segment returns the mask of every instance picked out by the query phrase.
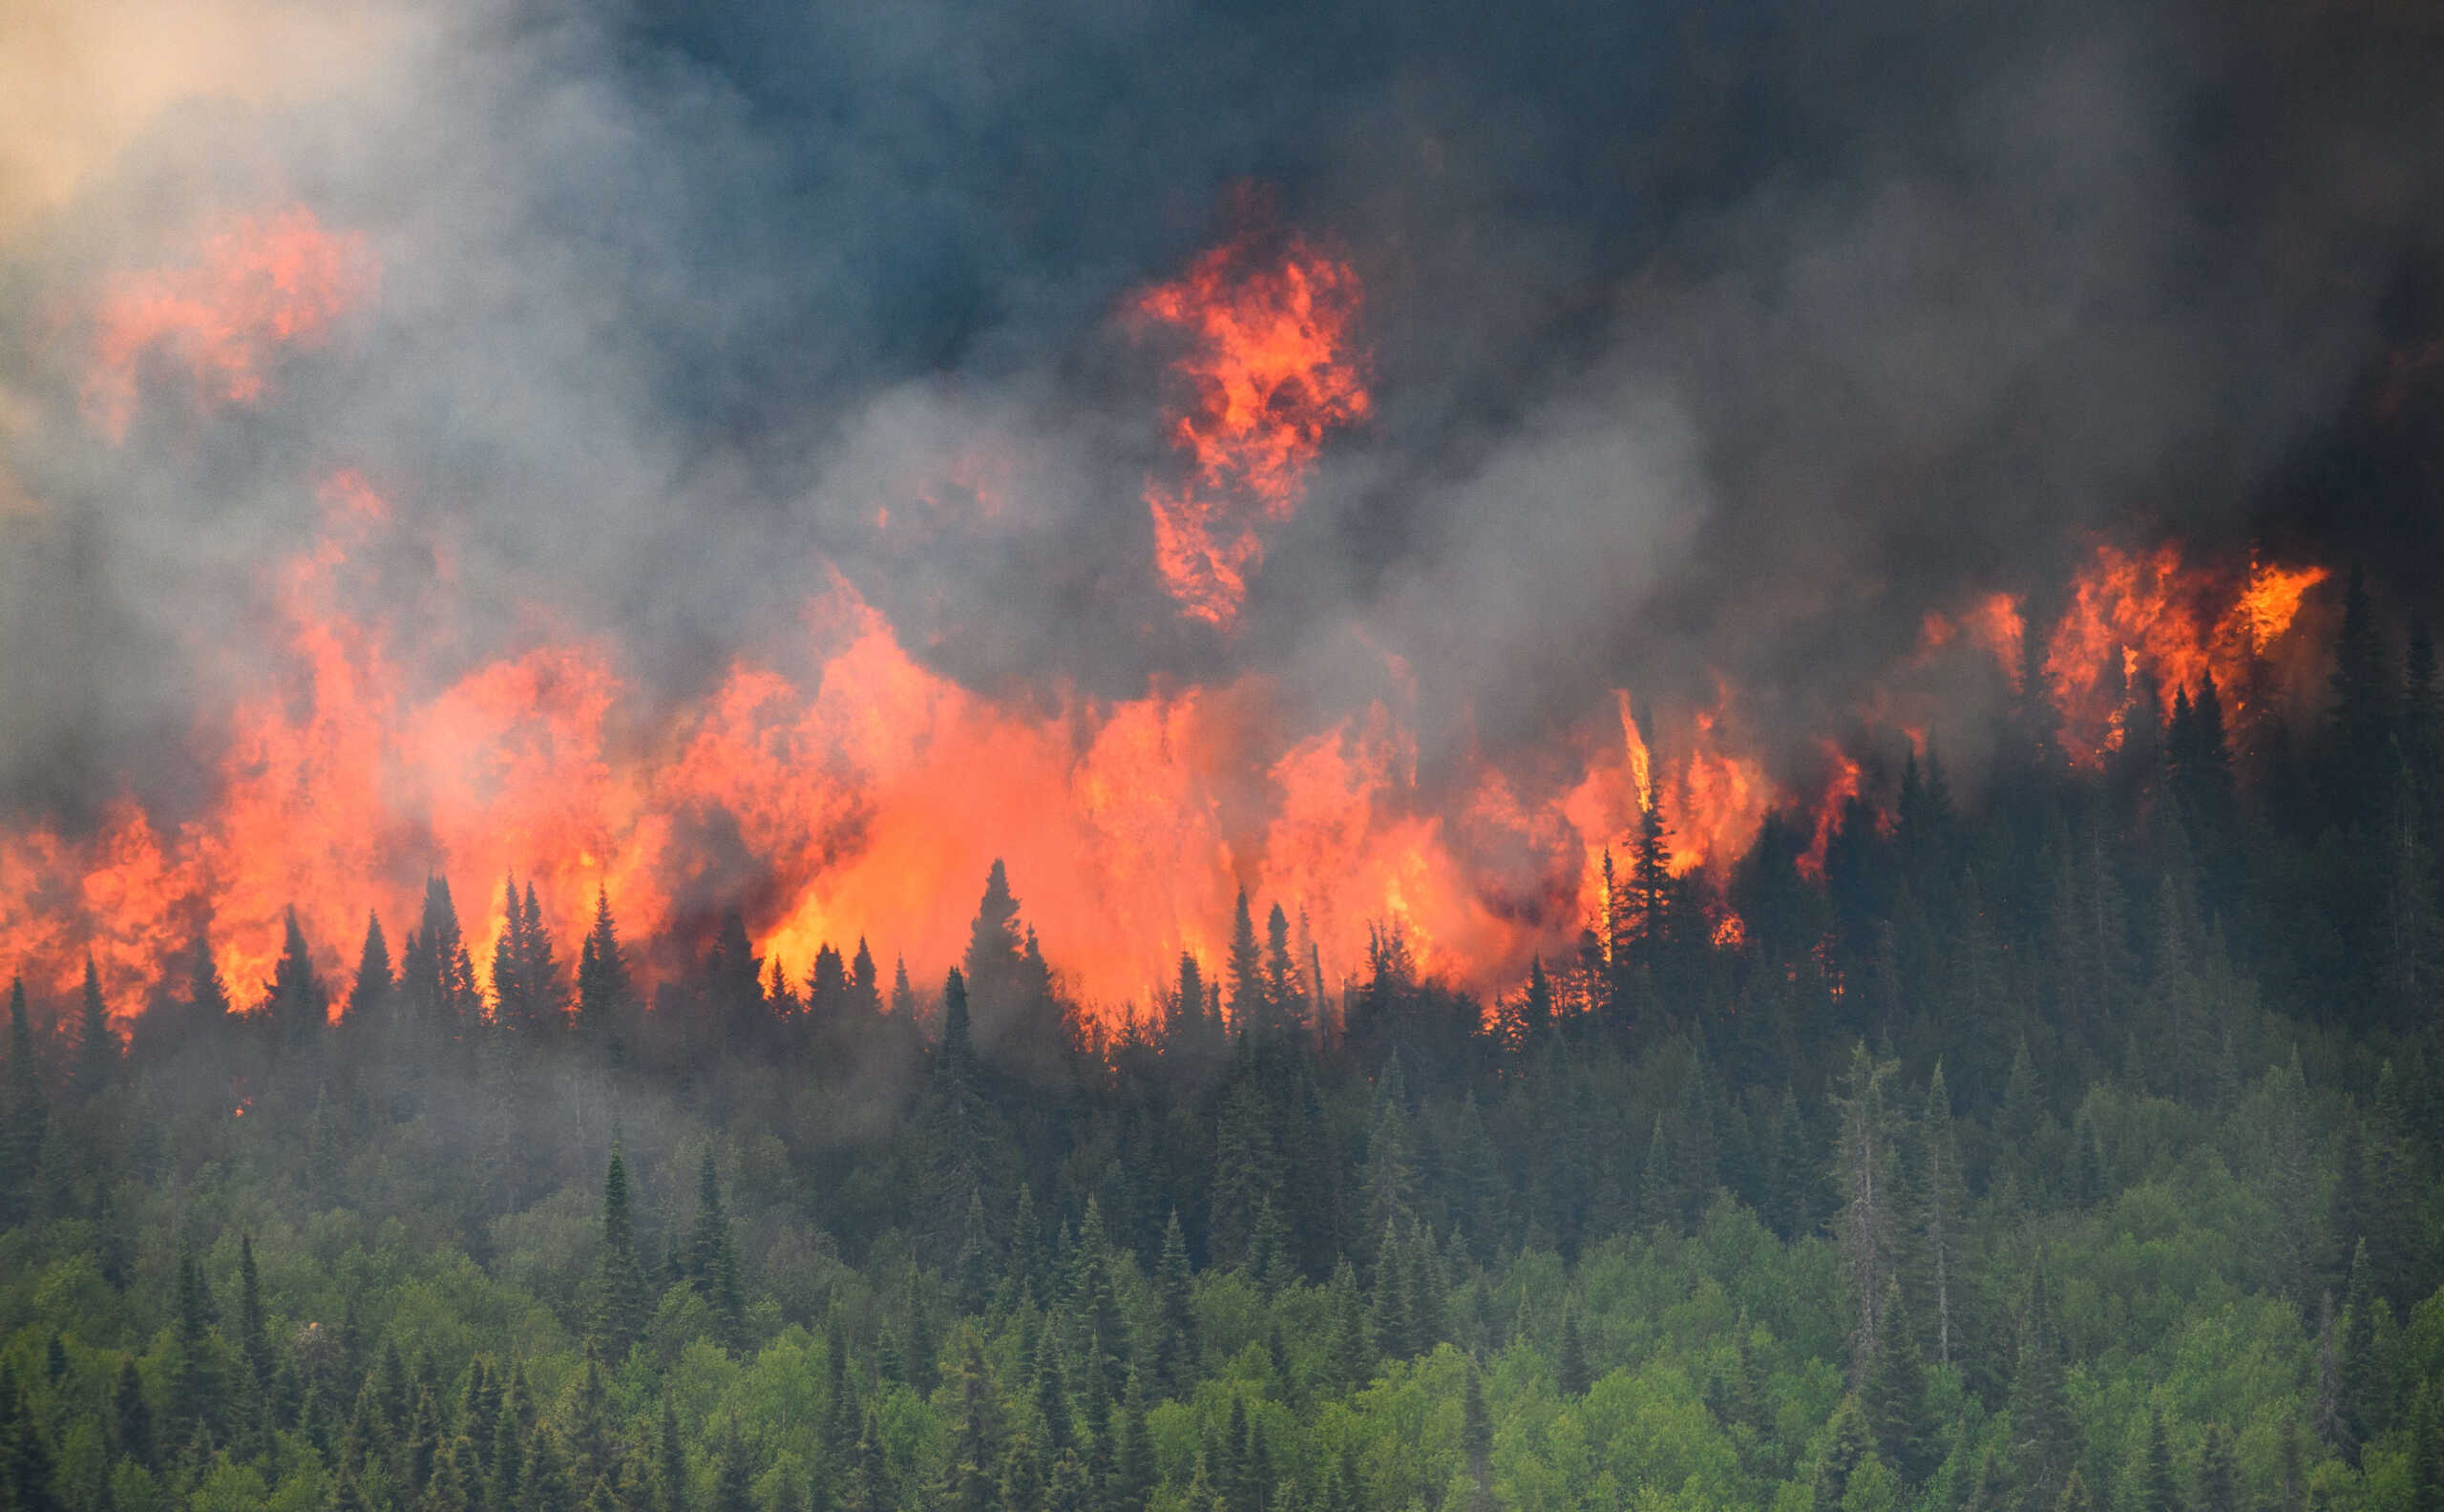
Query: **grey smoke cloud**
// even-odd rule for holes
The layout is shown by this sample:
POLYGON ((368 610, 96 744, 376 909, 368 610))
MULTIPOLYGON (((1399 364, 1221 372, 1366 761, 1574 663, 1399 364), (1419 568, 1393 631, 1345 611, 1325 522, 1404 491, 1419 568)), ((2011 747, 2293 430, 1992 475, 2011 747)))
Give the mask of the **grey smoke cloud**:
MULTIPOLYGON (((617 640, 648 688, 682 698, 745 646, 784 639, 830 562, 943 671, 1012 699, 1059 682, 1113 694, 1258 668, 1323 708, 1366 690, 1388 650, 1416 669, 1424 746, 1532 742, 1588 715, 1608 686, 1700 699, 1723 672, 1770 728, 1835 722, 1963 584, 2029 585, 2081 527, 2144 511, 2237 531, 2288 448, 2328 419, 2384 345, 2382 295, 2433 212, 2433 62, 2392 12, 2158 4, 1976 11, 1911 4, 1651 11, 1555 3, 1504 15, 1408 7, 517 6, 356 10, 319 28, 311 79, 292 80, 246 47, 26 141, 71 141, 0 230, 0 338, 10 407, 0 522, 0 789, 35 808, 87 804, 109 772, 176 794, 187 709, 246 674, 265 621, 260 566, 309 530, 323 472, 359 467, 452 548, 459 583, 448 623, 410 591, 388 613, 469 656, 523 632, 534 613, 617 640), (1378 415, 1331 445, 1228 640, 1179 620, 1152 578, 1140 485, 1164 461, 1150 357, 1113 319, 1118 301, 1221 233, 1233 183, 1270 184, 1282 220, 1341 245, 1366 281, 1378 415), (75 306, 114 269, 176 262, 209 217, 293 200, 370 239, 382 291, 320 350, 284 357, 263 403, 202 410, 157 371, 123 444, 78 417, 75 306)), ((177 47, 105 6, 77 40, 95 61, 177 47)), ((296 13, 232 8, 214 24, 274 48, 296 13)))

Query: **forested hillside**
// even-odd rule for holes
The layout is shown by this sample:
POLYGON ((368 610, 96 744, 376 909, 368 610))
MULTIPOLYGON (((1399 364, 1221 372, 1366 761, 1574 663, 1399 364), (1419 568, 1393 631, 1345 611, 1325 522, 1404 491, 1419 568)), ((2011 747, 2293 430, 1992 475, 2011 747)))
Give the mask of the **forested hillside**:
POLYGON ((1579 946, 1489 1004, 1422 975, 1398 919, 1384 920, 1361 970, 1328 984, 1287 899, 1243 898, 1223 959, 1182 959, 1169 989, 1130 1010, 1068 1001, 996 863, 960 968, 916 983, 878 941, 843 940, 810 963, 758 960, 734 913, 687 941, 625 941, 606 901, 583 940, 551 939, 531 886, 485 895, 507 927, 479 973, 458 899, 436 878, 418 919, 369 922, 351 973, 325 974, 297 926, 271 982, 221 981, 204 929, 146 1003, 11 996, 0 1161, 0 1502, 12 1511, 766 1512, 1473 1509, 2444 1509, 2444 723, 2426 636, 2391 650, 2355 582, 2318 718, 2230 720, 2215 686, 2133 689, 2117 747, 2094 768, 2066 764, 2031 698, 1963 803, 1932 750, 1849 801, 1818 854, 1800 816, 1779 816, 1729 873, 1672 875, 1670 813, 1619 839, 1609 903, 1579 946))

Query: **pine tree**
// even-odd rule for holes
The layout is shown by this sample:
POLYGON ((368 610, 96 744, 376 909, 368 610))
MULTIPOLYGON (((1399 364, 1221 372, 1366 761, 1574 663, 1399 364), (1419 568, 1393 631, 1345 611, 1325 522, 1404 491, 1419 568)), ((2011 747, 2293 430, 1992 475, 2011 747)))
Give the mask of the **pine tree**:
POLYGON ((943 992, 942 1028, 939 1047, 939 1065, 946 1076, 956 1081, 965 1081, 974 1075, 974 1051, 967 982, 959 968, 953 966, 946 975, 943 992))
POLYGON ((1950 1366, 1959 1331, 1957 1316, 1964 1265, 1966 1187, 1942 1063, 1938 1061, 1930 1077, 1926 1106, 1918 1126, 1918 1266, 1921 1288, 1927 1299, 1938 1364, 1950 1366))
POLYGON ((2043 1506, 2059 1495, 2071 1463, 2073 1444, 2058 1329, 2041 1264, 2034 1273, 2023 1314, 2011 1395, 2012 1477, 2025 1501, 2043 1506))
POLYGON ((1870 1056, 1862 1040, 1854 1043, 1843 1091, 1833 1099, 1842 1118, 1833 1172, 1844 1200, 1838 1229, 1852 1316, 1852 1382, 1863 1381, 1878 1354, 1879 1329, 1893 1266, 1901 1197, 1895 1120, 1886 1104, 1884 1086, 1898 1065, 1870 1056))
MULTIPOLYGON (((1673 907, 1676 892, 1670 870, 1670 837, 1659 790, 1651 790, 1642 804, 1638 829, 1633 842, 1627 889, 1627 905, 1631 964, 1652 970, 1662 962, 1674 925, 1673 907)), ((1628 968, 1617 956, 1614 963, 1616 975, 1628 968)))
POLYGON ((24 1222, 34 1208, 50 1110, 21 979, 12 979, 9 1000, 8 1055, 5 1085, 0 1085, 0 1228, 24 1222))
POLYGON ((635 1245, 625 1162, 621 1145, 615 1142, 606 1170, 602 1205, 602 1246, 589 1324, 608 1359, 623 1363, 630 1349, 643 1333, 650 1304, 646 1283, 635 1245))
POLYGON ((1165 1394, 1185 1398, 1192 1387, 1198 1363, 1196 1323, 1193 1311, 1190 1270, 1184 1233, 1174 1208, 1168 1218, 1154 1277, 1157 1304, 1153 1372, 1165 1394))
POLYGON ((1241 887, 1234 898, 1230 941, 1226 961, 1229 1023, 1234 1034, 1252 1034, 1265 1018, 1265 988, 1261 955, 1245 889, 1241 887))
POLYGON ((1271 908, 1267 920, 1263 979, 1267 1026, 1281 1035, 1301 1035, 1307 1031, 1307 999, 1292 952, 1289 921, 1278 902, 1271 908))
POLYGON ((630 1006, 632 989, 627 964, 604 886, 599 885, 593 922, 581 945, 577 976, 577 1005, 574 1028, 579 1041, 618 1065, 625 1059, 624 1021, 630 1006))
POLYGON ((1909 1325, 1897 1279, 1888 1282, 1875 1354, 1860 1390, 1861 1408, 1877 1451, 1908 1486, 1921 1484, 1940 1461, 1940 1453, 1927 1415, 1926 1383, 1914 1332, 1909 1325))
POLYGON ((2228 1441, 2217 1425, 2209 1424, 2202 1446, 2198 1491, 2195 1512, 2243 1512, 2245 1504, 2240 1493, 2237 1470, 2228 1441))
POLYGON ((693 1501, 689 1493, 686 1459, 672 1399, 666 1389, 663 1396, 656 1455, 654 1482, 657 1512, 688 1512, 693 1501))
POLYGON ((1484 1393, 1480 1371, 1472 1357, 1467 1366, 1464 1383, 1461 1448, 1464 1462, 1481 1493, 1487 1488, 1491 1471, 1493 1430, 1484 1393))
POLYGON ((1591 1383, 1575 1302, 1565 1299, 1556 1364, 1556 1388, 1565 1399, 1582 1397, 1591 1383))
POLYGON ((290 1048, 306 1047, 319 1042, 327 1024, 328 996, 316 971, 294 907, 286 909, 284 919, 284 948, 267 989, 266 1007, 273 1033, 280 1043, 290 1048))
POLYGON ((734 1240, 723 1201, 716 1165, 711 1149, 706 1147, 700 1172, 697 1217, 688 1241, 687 1273, 721 1325, 723 1343, 733 1349, 743 1346, 745 1307, 734 1240))
POLYGON ((1019 923, 1020 905, 1013 893, 1002 860, 997 858, 992 862, 961 964, 972 1009, 982 1016, 988 1035, 998 1036, 1022 1009, 1027 991, 1024 935, 1019 923))
POLYGON ((996 1512, 1043 1512, 1044 1492, 1043 1460, 1032 1440, 1023 1432, 1013 1436, 1002 1459, 996 1512))
POLYGON ((2136 1512, 2183 1512, 2175 1476, 2163 1417, 2160 1409, 2151 1409, 2143 1460, 2137 1477, 2138 1495, 2136 1512))
POLYGON ((718 1458, 710 1512, 757 1512, 751 1494, 751 1471, 747 1449, 741 1441, 734 1419, 729 1426, 718 1458))
POLYGON ((1155 1485, 1156 1474, 1152 1445, 1148 1431, 1145 1389, 1140 1374, 1131 1370, 1124 1396, 1107 1416, 1113 1440, 1111 1478, 1103 1489, 1106 1507, 1129 1508, 1142 1507, 1155 1485))
POLYGON ((143 1466, 153 1463, 154 1442, 151 1412, 144 1394, 141 1376, 134 1355, 122 1359, 114 1384, 112 1400, 114 1441, 117 1453, 143 1466))
POLYGON ((239 1349, 247 1374, 248 1410, 268 1429, 275 1398, 273 1354, 250 1234, 241 1233, 240 1276, 239 1349))
POLYGON ((400 991, 412 1017, 432 1033, 446 1040, 471 1033, 480 1016, 481 1002, 473 965, 446 879, 429 876, 419 927, 408 936, 400 959, 400 991))
POLYGON ((79 1103, 91 1103, 117 1082, 120 1058, 120 1043, 111 1027, 94 959, 86 956, 74 1057, 71 1076, 71 1087, 79 1103))
POLYGON ((221 1398, 221 1386, 208 1347, 208 1332, 214 1320, 214 1309, 201 1269, 191 1245, 182 1241, 178 1262, 174 1297, 170 1430, 174 1442, 209 1432, 214 1408, 221 1398))
POLYGON ((2409 1460, 2410 1512, 2444 1512, 2444 1387, 2432 1380, 2420 1382, 2411 1407, 2411 1441, 2409 1460))
POLYGON ((396 983, 388 944, 377 914, 369 913, 367 929, 360 952, 359 962, 348 997, 345 1002, 342 1021, 352 1033, 361 1034, 387 1026, 387 1020, 396 983))

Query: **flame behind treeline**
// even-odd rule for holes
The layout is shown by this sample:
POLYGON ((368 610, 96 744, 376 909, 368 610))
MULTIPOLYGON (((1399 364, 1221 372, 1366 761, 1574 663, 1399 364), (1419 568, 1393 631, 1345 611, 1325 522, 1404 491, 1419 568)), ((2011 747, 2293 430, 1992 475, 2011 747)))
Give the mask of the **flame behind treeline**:
MULTIPOLYGON (((600 895, 664 968, 732 907, 768 960, 802 971, 824 944, 902 956, 921 978, 957 960, 987 865, 1006 861, 1044 953, 1075 1000, 1107 1013, 1146 997, 1185 951, 1213 959, 1239 892, 1285 910, 1328 980, 1358 966, 1373 928, 1396 921, 1422 968, 1486 994, 1515 983, 1531 956, 1568 951, 1601 907, 1606 863, 1653 803, 1668 817, 1672 871, 1721 881, 1777 809, 1811 835, 1800 865, 1820 876, 1833 825, 1882 749, 1918 749, 2020 697, 2046 701, 2068 764, 2101 764, 2142 704, 2217 681, 2228 706, 2276 696, 2269 666, 2328 569, 2147 542, 2094 541, 2070 583, 2041 587, 2059 612, 2034 620, 2028 591, 1984 587, 1926 617, 1919 643, 1844 728, 1784 750, 1727 678, 1706 702, 1653 707, 1618 686, 1529 749, 1422 754, 1416 673, 1386 650, 1373 693, 1322 714, 1272 673, 1248 669, 1115 698, 1059 684, 1020 700, 985 694, 931 666, 844 574, 822 569, 791 634, 737 652, 707 691, 674 704, 646 692, 621 643, 566 631, 537 603, 509 647, 469 652, 430 629, 465 608, 449 531, 394 503, 417 485, 340 468, 307 482, 321 502, 314 537, 265 569, 275 678, 196 721, 187 750, 202 796, 169 805, 123 790, 86 827, 29 822, 0 834, 0 960, 64 993, 93 958, 121 1014, 205 928, 241 1006, 269 976, 289 908, 335 970, 375 914, 403 926, 432 874, 491 896, 472 933, 479 972, 500 929, 505 887, 534 888, 553 933, 573 939, 600 895)), ((1231 634, 1272 534, 1292 519, 1331 439, 1371 414, 1359 278, 1345 258, 1296 233, 1235 237, 1127 300, 1123 323, 1165 355, 1164 457, 1145 479, 1154 577, 1182 618, 1231 634)), ((263 401, 282 349, 319 343, 381 275, 361 240, 294 208, 214 229, 192 265, 117 279, 97 301, 85 418, 114 441, 149 392, 183 389, 193 415, 263 401)), ((995 511, 995 436, 874 505, 877 531, 963 507, 995 511)), ((1716 885, 1717 939, 1740 938, 1716 885)))

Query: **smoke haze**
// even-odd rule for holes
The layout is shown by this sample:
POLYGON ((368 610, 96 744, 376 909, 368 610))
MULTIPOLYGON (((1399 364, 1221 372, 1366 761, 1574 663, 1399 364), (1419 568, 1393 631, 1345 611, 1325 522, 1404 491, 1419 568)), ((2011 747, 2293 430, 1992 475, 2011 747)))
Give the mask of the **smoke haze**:
MULTIPOLYGON (((1853 726, 1926 622, 1996 590, 2044 598, 2102 525, 2389 555, 2412 593, 2432 593, 2435 365, 2440 29, 2413 5, 2073 5, 1983 9, 1891 2, 1807 8, 846 5, 42 6, 1 47, 0 260, 0 787, 20 817, 79 831, 128 790, 171 818, 210 801, 193 732, 288 675, 276 563, 312 544, 339 475, 361 479, 393 522, 349 601, 437 682, 546 639, 610 649, 640 745, 749 658, 807 677, 832 603, 871 605, 916 664, 981 702, 1047 719, 1198 689, 1291 744, 1380 703, 1401 721, 1424 791, 1488 759, 1522 774, 1612 718, 1611 692, 1738 722, 1780 776, 1822 763, 1811 733, 1853 726), (1156 572, 1148 480, 1177 480, 1175 353, 1127 306, 1229 239, 1296 236, 1347 263, 1363 290, 1355 344, 1373 404, 1322 439, 1226 628, 1187 614, 1156 572)), ((1955 747, 1974 748, 2002 680, 1957 675, 1955 747)), ((1228 819, 1264 769, 1212 779, 1228 819)))

